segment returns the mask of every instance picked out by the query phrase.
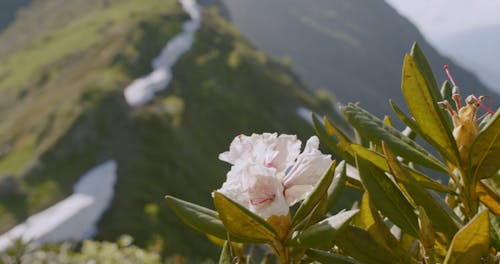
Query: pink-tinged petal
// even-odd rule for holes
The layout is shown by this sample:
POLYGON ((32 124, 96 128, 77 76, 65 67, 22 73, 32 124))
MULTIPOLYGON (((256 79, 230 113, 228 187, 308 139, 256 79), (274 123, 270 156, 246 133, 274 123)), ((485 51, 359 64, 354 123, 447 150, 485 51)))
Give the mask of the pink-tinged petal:
POLYGON ((285 195, 286 201, 289 206, 291 206, 300 201, 305 199, 309 193, 314 189, 313 185, 295 185, 285 190, 285 195))
POLYGON ((246 168, 245 164, 237 164, 239 165, 232 166, 231 170, 228 172, 226 181, 223 184, 221 188, 217 191, 225 195, 225 196, 247 208, 249 208, 249 204, 248 189, 244 184, 243 176, 245 177, 246 168))
POLYGON ((274 155, 266 165, 270 165, 275 168, 279 171, 285 171, 289 166, 293 165, 294 161, 298 156, 300 152, 301 142, 295 135, 287 135, 283 134, 285 135, 280 135, 277 139, 275 143, 272 147, 275 152, 274 155))
POLYGON ((219 159, 223 161, 225 161, 231 164, 235 164, 238 160, 243 159, 251 159, 251 153, 252 149, 250 137, 249 137, 245 135, 237 135, 239 136, 235 137, 233 141, 231 142, 229 151, 224 152, 219 155, 219 159))
POLYGON ((296 162, 293 166, 287 173, 283 180, 283 183, 286 190, 296 185, 309 185, 314 186, 329 168, 332 162, 330 155, 323 154, 318 150, 319 144, 319 140, 315 135, 307 141, 304 151, 298 157, 296 162))
POLYGON ((244 178, 244 186, 246 186, 248 191, 248 196, 249 210, 266 219, 274 215, 287 215, 289 211, 288 205, 287 205, 283 195, 283 187, 280 180, 275 177, 276 170, 274 168, 270 168, 260 165, 255 164, 247 166, 247 177, 244 178))

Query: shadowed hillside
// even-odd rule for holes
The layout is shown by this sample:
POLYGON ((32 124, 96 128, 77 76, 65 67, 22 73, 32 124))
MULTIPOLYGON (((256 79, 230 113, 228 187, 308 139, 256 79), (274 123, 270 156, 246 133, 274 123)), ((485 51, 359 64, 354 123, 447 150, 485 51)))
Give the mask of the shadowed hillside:
POLYGON ((440 70, 445 63, 449 65, 464 95, 472 93, 490 95, 494 101, 498 101, 498 95, 488 90, 470 73, 454 64, 448 59, 438 54, 427 42, 413 25, 382 0, 367 1, 315 0, 310 1, 292 0, 227 0, 226 3, 233 21, 250 40, 267 53, 279 58, 289 58, 293 63, 293 68, 304 80, 315 88, 324 88, 333 92, 342 103, 361 101, 362 106, 379 115, 393 113, 387 102, 388 98, 392 98, 401 105, 403 99, 400 91, 401 67, 404 55, 414 41, 418 42, 429 60, 440 82, 445 80, 445 73, 440 70))

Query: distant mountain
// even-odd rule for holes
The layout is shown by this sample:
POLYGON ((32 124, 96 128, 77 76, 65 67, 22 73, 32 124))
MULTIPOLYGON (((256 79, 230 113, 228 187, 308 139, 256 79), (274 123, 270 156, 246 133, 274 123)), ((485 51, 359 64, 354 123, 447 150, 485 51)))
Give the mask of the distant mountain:
POLYGON ((456 60, 462 66, 472 71, 487 85, 500 94, 500 83, 498 79, 500 75, 500 66, 498 62, 500 61, 500 24, 484 26, 442 39, 437 41, 440 49, 448 55, 456 60))
POLYGON ((1 1, 0 2, 0 31, 2 31, 15 17, 15 15, 20 7, 25 5, 31 0, 3 0, 1 1))
POLYGON ((126 0, 39 0, 32 2, 0 36, 0 156, 0 188, 0 202, 0 232, 69 195, 73 184, 88 169, 108 159, 117 160, 118 176, 115 195, 111 207, 100 220, 97 238, 114 240, 123 233, 131 234, 138 244, 168 255, 181 254, 201 258, 218 256, 217 247, 208 242, 207 237, 188 228, 167 208, 163 197, 167 194, 211 207, 210 193, 222 184, 230 166, 217 159, 218 154, 228 149, 229 144, 236 135, 273 131, 300 135, 301 140, 313 134, 311 127, 296 111, 302 106, 320 112, 330 112, 328 101, 318 99, 308 91, 287 67, 272 60, 254 48, 230 25, 213 11, 204 11, 203 22, 192 49, 182 57, 173 70, 173 79, 168 90, 159 94, 152 103, 136 108, 128 107, 122 90, 134 79, 151 71, 151 60, 158 55, 165 43, 179 32, 182 24, 187 18, 175 0, 152 0, 146 1, 126 0))
POLYGON ((314 0, 310 1, 294 0, 225 0, 232 20, 255 45, 274 57, 290 59, 293 63, 293 68, 304 81, 317 89, 323 88, 335 93, 342 103, 360 101, 362 106, 380 115, 392 113, 387 101, 390 97, 401 105, 403 98, 400 91, 401 67, 404 55, 414 41, 418 42, 428 58, 440 82, 446 79, 441 67, 448 63, 464 95, 472 93, 489 95, 496 100, 500 97, 489 90, 469 71, 456 65, 453 61, 438 54, 421 35, 415 26, 399 14, 383 0, 364 1, 360 0, 343 1, 339 0, 314 0))

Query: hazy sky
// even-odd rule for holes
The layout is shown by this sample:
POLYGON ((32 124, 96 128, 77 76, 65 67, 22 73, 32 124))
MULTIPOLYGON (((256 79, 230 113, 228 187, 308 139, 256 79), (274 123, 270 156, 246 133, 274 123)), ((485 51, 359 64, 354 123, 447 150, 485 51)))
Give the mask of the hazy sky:
POLYGON ((418 26, 421 31, 430 39, 435 41, 457 33, 483 25, 492 24, 500 24, 500 0, 385 0, 401 13, 418 26))

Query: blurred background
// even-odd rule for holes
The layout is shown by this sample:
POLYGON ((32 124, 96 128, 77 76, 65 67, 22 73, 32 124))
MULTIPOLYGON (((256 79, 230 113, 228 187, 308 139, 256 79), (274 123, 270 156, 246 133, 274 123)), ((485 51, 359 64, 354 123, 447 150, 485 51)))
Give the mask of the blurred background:
POLYGON ((388 99, 404 104, 400 88, 402 60, 414 41, 418 42, 433 67, 439 84, 446 80, 442 65, 448 64, 463 95, 486 95, 498 106, 500 87, 495 77, 500 76, 500 28, 500 1, 402 0, 343 1, 339 0, 142 0, 1 0, 0 5, 0 235, 0 256, 19 245, 15 241, 20 238, 35 245, 68 241, 77 245, 75 250, 92 250, 78 243, 85 239, 116 241, 127 249, 132 242, 157 257, 179 262, 188 259, 194 262, 216 259, 219 248, 201 234, 188 228, 167 208, 163 197, 167 194, 212 208, 210 193, 222 184, 230 167, 217 159, 218 154, 226 150, 235 135, 268 132, 295 134, 304 140, 315 133, 310 124, 310 112, 335 116, 337 103, 360 102, 362 107, 381 117, 386 114, 393 116, 388 99))

